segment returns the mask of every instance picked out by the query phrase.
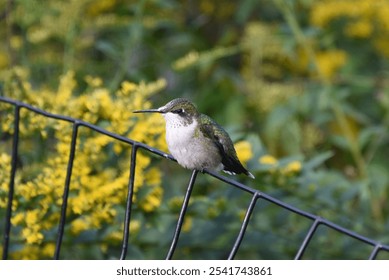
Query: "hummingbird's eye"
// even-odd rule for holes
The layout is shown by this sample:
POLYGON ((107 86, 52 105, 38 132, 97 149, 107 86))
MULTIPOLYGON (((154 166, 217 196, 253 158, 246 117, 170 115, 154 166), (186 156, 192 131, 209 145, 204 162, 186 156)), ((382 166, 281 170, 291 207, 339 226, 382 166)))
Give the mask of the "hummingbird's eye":
POLYGON ((184 113, 185 112, 184 109, 175 109, 177 110, 173 110, 172 113, 179 114, 180 115, 184 113))

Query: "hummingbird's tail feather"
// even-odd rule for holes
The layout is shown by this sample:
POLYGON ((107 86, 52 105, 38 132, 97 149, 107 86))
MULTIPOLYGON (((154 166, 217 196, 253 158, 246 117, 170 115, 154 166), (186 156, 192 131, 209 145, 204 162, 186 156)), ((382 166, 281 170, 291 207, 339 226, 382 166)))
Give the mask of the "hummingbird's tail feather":
POLYGON ((251 172, 247 171, 247 173, 245 173, 247 176, 253 179, 255 179, 255 177, 251 172))
POLYGON ((237 175, 235 174, 237 173, 233 172, 226 170, 221 170, 225 173, 231 175, 237 175))
POLYGON ((242 174, 242 173, 253 179, 255 179, 255 176, 245 168, 243 166, 239 161, 231 161, 231 160, 229 161, 224 161, 223 163, 224 167, 223 168, 223 172, 224 172, 231 175, 242 174), (226 162, 229 164, 227 166, 226 162))

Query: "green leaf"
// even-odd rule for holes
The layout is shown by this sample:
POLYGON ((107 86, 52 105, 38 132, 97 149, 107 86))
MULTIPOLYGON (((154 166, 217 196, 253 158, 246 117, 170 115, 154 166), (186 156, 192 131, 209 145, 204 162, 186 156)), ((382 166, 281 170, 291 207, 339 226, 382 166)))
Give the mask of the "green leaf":
POLYGON ((308 161, 304 163, 304 169, 308 171, 309 170, 311 171, 316 168, 323 164, 324 162, 334 156, 334 152, 330 151, 328 151, 323 153, 322 153, 314 157, 308 161))

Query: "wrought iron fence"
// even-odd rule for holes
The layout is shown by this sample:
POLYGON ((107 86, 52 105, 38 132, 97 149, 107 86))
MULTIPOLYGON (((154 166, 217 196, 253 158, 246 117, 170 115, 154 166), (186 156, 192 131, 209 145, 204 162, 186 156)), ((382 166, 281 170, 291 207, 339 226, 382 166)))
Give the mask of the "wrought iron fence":
MULTIPOLYGON (((58 225, 55 250, 53 258, 59 260, 66 221, 66 213, 72 173, 79 128, 86 127, 97 132, 127 144, 132 147, 125 216, 123 221, 124 227, 120 259, 126 259, 128 247, 130 231, 131 211, 133 202, 135 171, 137 153, 139 149, 143 150, 169 160, 175 160, 170 155, 144 144, 108 131, 99 127, 81 120, 61 115, 50 113, 25 103, 0 96, 0 102, 7 103, 14 107, 14 128, 11 157, 11 170, 5 219, 4 220, 4 231, 2 259, 8 259, 9 247, 11 239, 10 233, 11 231, 12 204, 14 199, 15 181, 15 177, 17 166, 19 136, 20 110, 25 109, 46 117, 63 121, 68 122, 72 124, 72 133, 69 158, 67 164, 67 170, 65 183, 62 196, 62 203, 60 217, 58 225)), ((249 187, 236 181, 216 173, 205 170, 204 172, 238 189, 251 195, 251 200, 246 210, 245 216, 241 225, 240 230, 229 254, 228 259, 234 259, 239 249, 255 206, 258 200, 265 200, 275 205, 311 221, 311 225, 304 239, 295 255, 295 259, 302 259, 304 254, 316 232, 319 226, 328 227, 340 233, 372 247, 370 255, 365 257, 369 259, 376 259, 379 252, 384 251, 389 252, 389 246, 364 236, 352 231, 321 217, 297 208, 258 190, 249 187)), ((179 215, 170 247, 167 253, 166 259, 172 259, 179 239, 192 191, 199 171, 193 171, 191 176, 179 215)))

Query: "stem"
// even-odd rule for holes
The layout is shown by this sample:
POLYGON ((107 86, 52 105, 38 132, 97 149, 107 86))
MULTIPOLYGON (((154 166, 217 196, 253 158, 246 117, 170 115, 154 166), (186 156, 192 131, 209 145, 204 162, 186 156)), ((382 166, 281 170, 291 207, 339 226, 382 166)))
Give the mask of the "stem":
POLYGON ((6 47, 10 60, 10 64, 12 68, 16 63, 16 60, 15 53, 11 46, 11 40, 13 33, 11 19, 11 13, 13 10, 14 4, 14 0, 8 0, 4 11, 0 18, 0 22, 3 16, 4 17, 6 28, 6 47))
POLYGON ((137 2, 134 13, 135 13, 135 17, 133 22, 129 23, 128 28, 128 34, 125 41, 121 47, 120 53, 115 57, 118 64, 117 70, 109 86, 112 91, 116 90, 127 74, 128 70, 127 68, 133 55, 133 51, 142 43, 143 37, 143 25, 142 21, 144 13, 146 1, 142 0, 137 2))
POLYGON ((76 16, 74 20, 71 24, 68 29, 68 31, 65 37, 65 41, 63 59, 63 74, 65 74, 74 67, 74 59, 75 51, 74 47, 75 39, 77 34, 76 30, 78 22, 78 17, 76 16))

